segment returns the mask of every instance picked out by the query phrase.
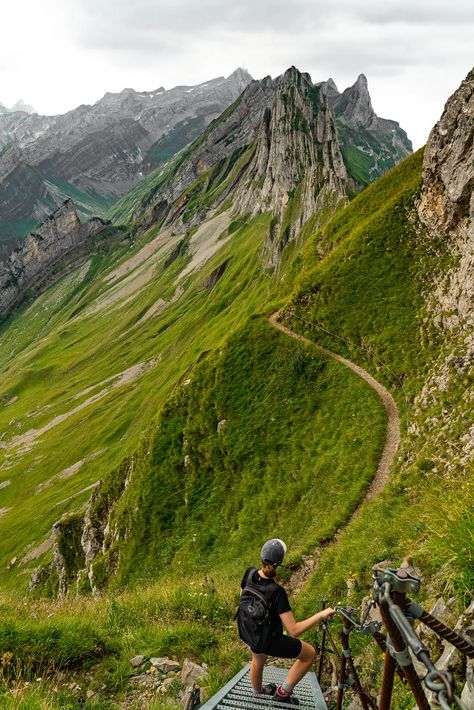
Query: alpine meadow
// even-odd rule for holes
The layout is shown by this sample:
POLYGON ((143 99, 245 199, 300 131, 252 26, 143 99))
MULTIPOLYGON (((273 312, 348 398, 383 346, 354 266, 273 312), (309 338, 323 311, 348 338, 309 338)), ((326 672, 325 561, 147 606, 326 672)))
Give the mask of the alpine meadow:
MULTIPOLYGON (((474 424, 473 419, 474 69, 448 100, 424 148, 416 151, 397 121, 376 116, 364 73, 341 93, 332 79, 317 82, 294 66, 276 78, 252 79, 245 69, 197 86, 138 93, 129 89, 57 117, 0 107, 0 338, 0 708, 189 708, 188 687, 195 680, 205 702, 250 660, 233 622, 243 570, 257 561, 264 540, 282 538, 289 548, 279 575, 297 619, 315 614, 324 598, 331 607, 368 609, 375 568, 400 568, 423 582, 415 599, 472 645, 474 638, 474 424)), ((362 706, 348 679, 343 708, 379 707, 384 656, 367 634, 353 639, 353 657, 370 701, 362 706)), ((465 707, 474 707, 474 662, 456 650, 444 664, 465 707)), ((337 655, 325 655, 321 684, 328 707, 337 707, 337 655)), ((410 684, 396 674, 391 706, 396 710, 415 707, 410 684)), ((435 662, 454 648, 415 626, 435 662)), ((321 650, 321 629, 311 629, 303 637, 321 650)), ((337 614, 329 626, 336 638, 346 620, 337 614)), ((422 680, 427 670, 414 665, 422 680)))

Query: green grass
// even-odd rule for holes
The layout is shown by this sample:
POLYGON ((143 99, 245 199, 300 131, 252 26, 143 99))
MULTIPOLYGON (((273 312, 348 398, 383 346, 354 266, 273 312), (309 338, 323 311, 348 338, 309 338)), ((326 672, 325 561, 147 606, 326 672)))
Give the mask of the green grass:
POLYGON ((360 195, 309 242, 302 258, 303 266, 291 302, 285 311, 288 322, 307 337, 359 362, 391 387, 401 410, 403 423, 401 448, 387 488, 340 537, 338 544, 323 553, 317 574, 303 592, 303 607, 308 611, 315 596, 329 595, 333 598, 345 598, 347 577, 355 574, 357 598, 370 590, 370 568, 376 562, 386 558, 398 563, 404 558, 413 560, 429 581, 422 593, 427 599, 440 593, 456 597, 460 605, 472 599, 473 530, 468 512, 474 501, 474 489, 460 455, 460 437, 465 436, 468 406, 463 394, 472 387, 472 377, 467 373, 459 378, 451 365, 446 386, 421 408, 418 397, 428 377, 440 367, 449 353, 463 350, 456 333, 449 334, 428 326, 427 291, 438 277, 456 264, 442 235, 428 235, 420 225, 413 226, 415 201, 419 187, 422 152, 419 151, 360 195))
MULTIPOLYGON (((0 411, 0 419, 8 437, 41 427, 105 388, 102 381, 140 362, 159 356, 159 365, 127 385, 114 390, 43 434, 30 450, 21 455, 2 450, 0 482, 12 481, 7 487, 0 489, 0 507, 12 509, 0 519, 2 569, 14 557, 23 558, 29 544, 37 545, 47 537, 54 521, 73 506, 78 506, 90 496, 90 490, 82 492, 135 449, 142 434, 166 399, 172 386, 203 352, 216 347, 268 298, 269 282, 264 278, 257 256, 266 231, 267 217, 262 217, 236 230, 230 242, 194 276, 188 277, 185 295, 160 315, 137 325, 144 312, 163 294, 175 292, 173 281, 190 257, 178 257, 165 271, 159 268, 145 292, 138 293, 132 303, 118 311, 84 315, 86 308, 108 287, 103 275, 115 264, 109 252, 94 258, 90 271, 81 282, 72 274, 56 284, 31 305, 26 305, 3 326, 0 344, 0 364, 3 374, 0 396, 2 402, 11 404, 0 411), (232 255, 224 275, 210 293, 202 288, 212 271, 232 255), (69 479, 57 475, 81 459, 84 465, 69 479), (92 386, 96 389, 84 394, 79 393, 92 386)), ((26 584, 27 579, 21 567, 2 573, 8 585, 26 584)))
MULTIPOLYGON (((208 664, 210 671, 207 680, 201 683, 205 695, 209 696, 219 687, 227 676, 236 672, 247 654, 235 637, 232 619, 236 597, 235 590, 207 583, 201 575, 183 581, 178 579, 115 596, 105 596, 100 600, 76 599, 74 603, 37 601, 21 604, 2 593, 0 600, 0 708, 57 709, 84 707, 109 709, 116 708, 133 690, 130 680, 134 672, 129 659, 141 653, 147 658, 168 655, 182 663, 185 658, 208 664), (85 697, 88 690, 94 691, 95 697, 89 700, 85 697), (70 688, 77 683, 81 690, 70 688)), ((177 682, 166 697, 166 705, 178 706, 181 684, 177 682)), ((150 667, 148 659, 140 672, 150 667)), ((155 709, 159 704, 146 705, 155 709)))
POLYGON ((302 309, 298 304, 298 298, 293 299, 292 307, 295 314, 321 325, 337 336, 333 338, 308 326, 304 330, 320 342, 354 357, 366 359, 365 349, 373 352, 389 369, 379 366, 374 359, 371 364, 383 378, 395 387, 405 379, 420 355, 419 326, 417 317, 422 305, 422 291, 428 271, 435 266, 435 260, 430 265, 430 254, 409 225, 409 210, 413 208, 413 197, 420 183, 420 170, 422 153, 418 152, 355 199, 348 208, 337 215, 330 224, 310 240, 302 256, 303 267, 297 281, 296 290, 305 294, 302 309))
POLYGON ((110 483, 129 476, 134 484, 115 491, 117 500, 109 524, 120 544, 106 540, 106 559, 99 558, 97 564, 107 569, 113 566, 120 546, 120 560, 117 579, 111 583, 122 585, 134 579, 154 578, 174 570, 201 570, 216 576, 221 568, 241 572, 241 560, 258 554, 249 540, 249 519, 254 540, 278 535, 289 542, 295 559, 314 548, 318 542, 332 536, 362 498, 376 468, 385 433, 385 412, 376 394, 352 372, 309 347, 280 334, 262 319, 255 319, 238 331, 218 355, 208 357, 193 373, 191 383, 182 385, 167 403, 157 423, 127 464, 111 474, 96 502, 99 510, 110 497, 110 483), (225 420, 221 433, 217 422, 225 420))

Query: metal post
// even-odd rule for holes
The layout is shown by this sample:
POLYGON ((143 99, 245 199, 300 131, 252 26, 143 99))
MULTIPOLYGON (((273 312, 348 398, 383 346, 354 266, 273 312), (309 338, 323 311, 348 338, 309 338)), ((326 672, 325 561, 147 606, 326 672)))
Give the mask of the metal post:
POLYGON ((343 650, 343 656, 348 666, 349 666, 354 683, 354 689, 359 697, 364 710, 369 710, 369 707, 375 707, 375 704, 372 699, 366 694, 362 688, 352 657, 349 640, 349 635, 353 627, 353 625, 347 617, 343 617, 343 623, 344 625, 340 637, 343 650))
POLYGON ((379 710, 389 710, 390 708, 393 688, 394 676, 396 664, 395 660, 392 656, 388 647, 385 649, 385 655, 383 673, 382 682, 379 705, 379 710))
POLYGON ((338 684, 338 689, 336 706, 336 710, 342 710, 342 704, 345 686, 346 684, 346 659, 344 655, 341 658, 341 663, 338 684))
MULTIPOLYGON (((387 650, 387 646, 384 635, 379 632, 375 632, 372 636, 384 654, 387 650)), ((401 680, 405 683, 406 679, 401 668, 395 662, 395 671, 401 680)), ((389 654, 391 659, 393 657, 389 654)))
MULTIPOLYGON (((409 656, 407 656, 406 665, 403 665, 402 668, 418 707, 424 710, 430 710, 430 706, 427 699, 420 681, 409 656)), ((391 642, 396 653, 408 652, 406 645, 400 632, 392 619, 389 611, 387 602, 382 599, 380 605, 380 610, 384 624, 390 637, 391 642)))

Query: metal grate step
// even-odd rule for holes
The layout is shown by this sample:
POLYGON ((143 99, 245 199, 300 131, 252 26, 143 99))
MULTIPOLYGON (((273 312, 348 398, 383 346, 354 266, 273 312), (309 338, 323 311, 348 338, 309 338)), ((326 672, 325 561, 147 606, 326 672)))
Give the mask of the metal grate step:
MULTIPOLYGON (((201 706, 200 710, 284 710, 288 710, 288 704, 275 701, 271 697, 254 695, 250 684, 249 673, 250 666, 248 664, 212 697, 201 706)), ((300 702, 299 706, 300 710, 327 710, 326 704, 314 672, 309 672, 297 686, 295 690, 295 695, 300 702)), ((274 667, 265 667, 262 682, 267 683, 272 682, 278 685, 283 682, 288 670, 274 667)))

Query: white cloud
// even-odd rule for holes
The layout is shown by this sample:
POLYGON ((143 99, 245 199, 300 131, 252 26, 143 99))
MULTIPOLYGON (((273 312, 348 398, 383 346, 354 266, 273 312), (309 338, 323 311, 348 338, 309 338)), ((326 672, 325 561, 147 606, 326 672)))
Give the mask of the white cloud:
POLYGON ((228 0, 58 0, 19 0, 2 10, 2 42, 0 46, 0 101, 9 105, 21 97, 45 113, 63 112, 81 103, 92 103, 107 91, 119 91, 128 85, 139 90, 202 82, 210 77, 229 74, 242 64, 257 78, 281 73, 292 64, 311 74, 315 82, 332 76, 341 90, 353 82, 361 71, 367 75, 375 110, 382 116, 400 121, 417 147, 424 143, 446 100, 472 67, 472 38, 474 34, 474 3, 461 0, 452 0, 449 4, 435 0, 317 0, 241 0, 237 3, 228 0))

